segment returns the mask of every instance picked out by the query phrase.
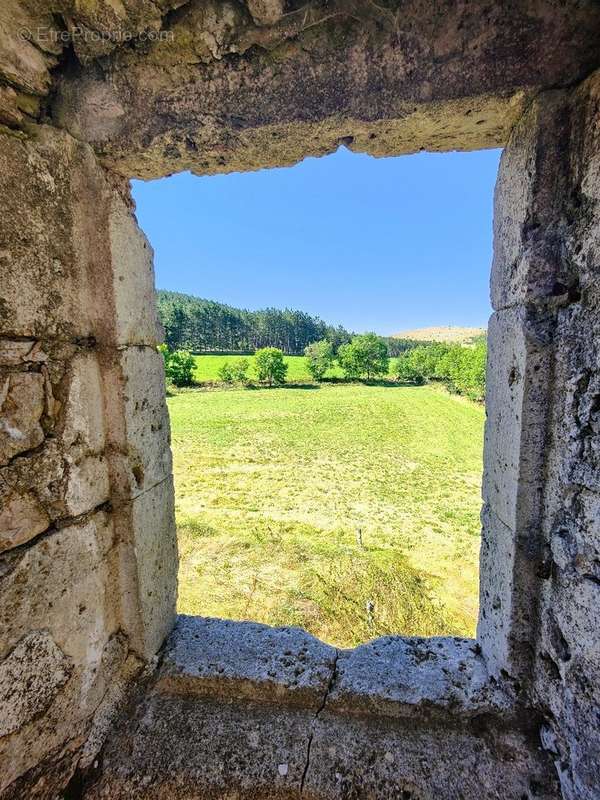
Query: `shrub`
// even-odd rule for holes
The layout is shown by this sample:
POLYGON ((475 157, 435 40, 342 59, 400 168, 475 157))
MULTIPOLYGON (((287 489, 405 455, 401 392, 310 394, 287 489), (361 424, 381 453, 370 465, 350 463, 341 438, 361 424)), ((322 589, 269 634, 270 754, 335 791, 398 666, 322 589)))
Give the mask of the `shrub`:
POLYGON ((233 362, 232 366, 233 378, 235 382, 242 383, 247 383, 248 379, 247 375, 250 364, 249 359, 245 358, 240 358, 233 362))
POLYGON ((308 345, 304 350, 307 368, 314 380, 321 381, 328 369, 330 369, 334 360, 333 346, 328 340, 321 340, 308 345))
POLYGON ((374 376, 387 375, 389 367, 388 349, 386 343, 374 333, 367 333, 353 337, 350 343, 340 347, 338 353, 338 361, 347 378, 358 378, 364 376, 369 380, 374 376))
POLYGON ((274 384, 281 384, 285 382, 288 366, 284 361, 283 352, 279 348, 267 347, 256 351, 254 364, 258 380, 267 383, 270 387, 274 384))
POLYGON ((245 358, 241 358, 231 363, 227 361, 223 363, 219 371, 219 377, 223 382, 232 384, 235 383, 247 383, 247 373, 249 366, 249 360, 245 358))
POLYGON ((227 361, 223 363, 218 372, 218 375, 221 381, 225 383, 232 383, 234 382, 232 365, 227 361))
POLYGON ((195 359, 188 351, 182 350, 170 351, 166 344, 162 344, 158 348, 163 357, 165 369, 165 374, 167 381, 179 387, 184 386, 190 386, 193 382, 193 375, 195 367, 195 359))

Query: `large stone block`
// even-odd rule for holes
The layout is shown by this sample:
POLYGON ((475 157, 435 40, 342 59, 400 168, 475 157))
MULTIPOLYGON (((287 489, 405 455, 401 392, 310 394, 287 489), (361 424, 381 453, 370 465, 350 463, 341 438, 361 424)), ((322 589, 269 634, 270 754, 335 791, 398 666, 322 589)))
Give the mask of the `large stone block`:
POLYGON ((37 363, 47 361, 47 356, 43 351, 41 347, 40 342, 32 339, 16 339, 2 338, 0 341, 0 366, 22 366, 31 363, 37 363))
POLYGON ((96 165, 90 151, 65 133, 42 126, 31 130, 31 135, 23 139, 1 133, 0 160, 0 192, 3 199, 3 212, 0 224, 3 243, 1 254, 2 284, 0 288, 0 330, 10 335, 34 337, 53 336, 90 336, 98 334, 101 320, 109 314, 103 276, 106 271, 106 245, 100 241, 106 190, 101 169, 96 165), (81 236, 87 227, 90 233, 89 237, 81 236), (91 219, 96 228, 93 237, 91 219))
POLYGON ((418 798, 425 800, 481 800, 485 798, 537 798, 545 800, 557 800, 556 778, 549 761, 532 742, 535 738, 534 719, 528 731, 503 725, 500 718, 480 716, 481 729, 477 724, 430 724, 417 715, 408 720, 384 722, 376 717, 340 716, 326 708, 314 723, 307 767, 300 796, 315 798, 369 798, 375 800, 394 800, 418 798))
POLYGON ((64 133, 45 126, 31 127, 28 137, 17 138, 0 133, 0 190, 4 199, 1 227, 3 246, 0 255, 3 279, 0 289, 0 331, 11 337, 60 337, 67 339, 92 337, 103 344, 156 343, 161 335, 154 298, 152 251, 133 214, 127 188, 110 181, 89 148, 64 133))
POLYGON ((540 630, 536 644, 537 656, 535 688, 539 704, 548 711, 543 743, 554 756, 561 781, 563 796, 568 800, 595 800, 600 774, 598 758, 600 738, 595 720, 599 703, 600 671, 600 633, 597 623, 597 610, 600 600, 600 494, 581 488, 575 491, 567 491, 554 506, 554 513, 549 536, 552 568, 541 598, 540 630))
POLYGON ((162 341, 162 332, 158 317, 154 281, 153 251, 146 237, 139 227, 131 208, 127 206, 121 196, 115 193, 110 206, 108 232, 110 243, 115 299, 115 343, 121 345, 133 345, 138 344, 155 345, 162 341))
POLYGON ((28 3, 15 0, 6 0, 0 9, 0 75, 11 84, 26 92, 37 95, 45 95, 51 87, 50 69, 54 67, 63 46, 57 36, 59 28, 48 3, 28 3))
POLYGON ((174 624, 176 603, 178 558, 174 510, 173 480, 169 477, 130 501, 120 503, 115 510, 115 522, 119 545, 121 583, 119 588, 122 606, 124 629, 130 639, 131 646, 143 659, 153 656, 160 647, 174 624))
POLYGON ((245 699, 310 708, 317 712, 329 687, 336 660, 337 651, 299 628, 275 628, 251 622, 180 616, 165 648, 156 689, 162 692, 191 696, 222 696, 228 699, 245 699))
POLYGON ((327 707, 336 713, 367 714, 384 718, 443 719, 450 713, 466 717, 495 712, 510 707, 510 698, 503 694, 501 686, 490 683, 488 670, 480 648, 474 640, 444 637, 409 637, 385 636, 351 650, 339 652, 335 668, 335 680, 328 694, 327 707))
POLYGON ((557 302, 568 293, 574 277, 563 257, 563 232, 561 228, 562 206, 568 187, 569 170, 566 145, 568 114, 568 97, 566 93, 548 92, 533 102, 513 130, 507 146, 502 155, 494 201, 494 252, 491 277, 491 305, 498 310, 521 304, 557 302))
POLYGON ((0 720, 0 737, 6 736, 24 727, 37 716, 45 712, 60 690, 69 679, 73 666, 46 631, 37 631, 25 636, 14 649, 0 664, 0 702, 2 709, 0 720))
POLYGON ((556 800, 556 783, 548 758, 531 742, 535 736, 536 714, 524 715, 518 722, 501 686, 488 678, 484 662, 472 641, 384 637, 354 651, 337 653, 295 629, 273 629, 246 623, 183 619, 172 634, 157 678, 110 734, 89 798, 117 800, 134 796, 146 800, 189 800, 209 797, 264 798, 366 798, 388 800, 403 797, 478 800, 482 797, 533 797, 556 800), (425 686, 419 686, 419 672, 423 670, 425 686), (294 664, 300 679, 295 685, 294 664))
POLYGON ((4 668, 6 674, 14 672, 17 655, 20 666, 9 701, 7 721, 13 720, 10 734, 0 738, 0 790, 68 741, 83 740, 90 719, 105 693, 112 678, 126 657, 126 648, 116 653, 110 643, 119 629, 119 608, 117 562, 114 552, 114 532, 111 516, 101 512, 80 523, 57 530, 39 538, 30 546, 8 552, 0 559, 0 592, 3 600, 0 610, 0 659, 9 659, 4 668), (41 688, 27 699, 27 686, 37 686, 41 688), (49 671, 40 673, 41 664, 47 664, 49 671))
POLYGON ((491 318, 488 327, 488 351, 486 393, 486 416, 484 452, 483 498, 492 508, 505 525, 513 530, 528 525, 539 511, 542 497, 544 477, 542 469, 546 439, 546 419, 552 360, 552 321, 543 317, 537 318, 525 308, 518 307, 495 313, 491 318))
POLYGON ((308 156, 331 152, 345 139, 354 149, 385 155, 397 155, 422 149, 447 150, 503 146, 528 101, 543 88, 569 85, 596 67, 600 14, 591 2, 497 4, 475 14, 469 4, 449 3, 438 13, 421 0, 402 3, 402 9, 373 3, 348 4, 342 0, 308 4, 261 0, 248 2, 252 18, 243 4, 211 1, 189 4, 168 21, 169 38, 147 43, 141 50, 122 47, 109 58, 106 74, 90 68, 62 75, 51 117, 79 139, 94 143, 110 167, 125 176, 152 178, 185 170, 206 174, 288 165, 308 156))
POLYGON ((105 375, 105 390, 109 439, 112 446, 112 469, 115 475, 115 494, 124 499, 134 497, 150 489, 172 474, 172 459, 170 447, 170 429, 166 398, 163 359, 155 348, 138 346, 116 351, 112 354, 110 366, 105 375))
POLYGON ((102 377, 97 354, 83 351, 77 354, 70 362, 61 434, 61 441, 64 447, 75 455, 93 452, 98 453, 102 451, 105 445, 105 431, 102 377))
POLYGON ((482 513, 482 538, 480 552, 480 597, 477 639, 483 651, 490 674, 498 675, 503 670, 518 673, 518 658, 523 655, 518 642, 528 635, 530 628, 527 624, 523 628, 523 621, 515 617, 520 602, 525 604, 526 608, 530 608, 526 594, 529 583, 520 588, 514 574, 517 560, 517 536, 514 530, 507 527, 488 506, 484 506, 482 513))
POLYGON ((47 438, 42 446, 33 452, 17 456, 1 472, 2 484, 7 490, 23 497, 30 496, 33 506, 39 506, 51 520, 67 517, 64 501, 64 494, 68 476, 64 452, 56 438, 47 438))
POLYGON ((110 485, 107 459, 103 456, 89 456, 68 465, 68 476, 65 495, 65 512, 68 517, 75 517, 92 510, 108 501, 110 496, 110 485))

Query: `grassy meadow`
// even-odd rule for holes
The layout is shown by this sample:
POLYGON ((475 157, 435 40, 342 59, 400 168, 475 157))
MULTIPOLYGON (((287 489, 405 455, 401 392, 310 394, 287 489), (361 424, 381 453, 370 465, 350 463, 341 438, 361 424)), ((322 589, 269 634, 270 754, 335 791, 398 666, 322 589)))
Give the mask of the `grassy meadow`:
MULTIPOLYGON (((219 370, 225 362, 232 362, 245 357, 250 361, 249 378, 255 378, 252 367, 253 356, 218 355, 207 355, 195 356, 196 366, 194 378, 197 383, 219 382, 219 370)), ((304 356, 285 356, 284 361, 289 366, 286 378, 288 382, 295 383, 314 382, 306 367, 306 362, 304 356)), ((326 373, 326 378, 342 378, 343 374, 337 363, 326 373)), ((390 362, 390 371, 393 366, 393 358, 390 362)))
MULTIPOLYGON (((473 635, 477 611, 480 490, 484 408, 434 387, 373 386, 336 383, 271 389, 180 390, 168 399, 171 418, 180 556, 179 610, 185 613, 256 620, 275 625, 297 625, 338 646, 352 646, 384 633, 473 635)), ((229 357, 202 356, 198 359, 197 380, 215 380, 220 364, 229 357)), ((289 358, 289 379, 307 383, 302 358, 289 358)))

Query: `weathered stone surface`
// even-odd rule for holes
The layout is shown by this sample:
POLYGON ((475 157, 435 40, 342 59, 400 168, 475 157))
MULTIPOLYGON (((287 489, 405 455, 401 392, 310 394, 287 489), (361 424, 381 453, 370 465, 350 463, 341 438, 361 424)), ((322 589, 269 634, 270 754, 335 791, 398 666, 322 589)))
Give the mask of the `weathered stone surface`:
POLYGON ((106 416, 109 440, 113 448, 112 468, 116 476, 115 494, 125 499, 134 497, 152 488, 169 476, 172 470, 172 460, 170 446, 170 428, 167 407, 163 360, 154 347, 127 347, 112 353, 110 366, 105 375, 106 416))
POLYGON ((283 16, 285 9, 285 4, 284 0, 246 0, 249 9, 253 19, 258 25, 272 25, 278 22, 283 16))
POLYGON ((327 707, 331 711, 353 714, 368 714, 395 718, 410 717, 423 721, 433 716, 446 718, 451 715, 464 718, 509 708, 513 699, 491 680, 479 648, 475 640, 436 637, 430 638, 407 637, 381 637, 353 650, 341 651, 337 660, 335 681, 328 696, 327 707))
POLYGON ((578 290, 569 303, 558 310, 554 340, 555 360, 549 419, 553 437, 547 452, 544 518, 542 522, 547 548, 545 579, 538 597, 540 624, 536 645, 535 695, 546 718, 543 734, 544 745, 553 756, 560 779, 563 797, 569 800, 596 800, 600 783, 600 736, 597 722, 600 699, 600 633, 597 623, 597 609, 600 598, 600 483, 597 476, 600 465, 600 385, 598 381, 600 313, 598 231, 600 223, 600 177, 597 170, 597 146, 600 123, 600 75, 595 75, 574 93, 570 101, 568 189, 564 196, 563 257, 575 274, 578 290))
MULTIPOLYGON (((38 680, 48 680, 48 697, 53 697, 44 714, 34 716, 11 734, 0 738, 0 791, 59 747, 67 742, 79 739, 82 744, 91 717, 103 696, 113 676, 125 659, 126 652, 116 653, 109 643, 119 627, 119 599, 117 595, 112 521, 106 513, 98 513, 76 525, 69 526, 40 537, 29 547, 19 548, 0 556, 0 658, 6 658, 30 634, 43 631, 60 651, 70 666, 70 679, 54 694, 54 680, 49 673, 40 673, 38 680)), ((35 668, 32 662, 23 673, 33 675, 35 668)))
POLYGON ((378 155, 506 145, 497 192, 492 298, 498 312, 491 323, 480 636, 481 654, 471 642, 385 639, 333 658, 329 648, 294 634, 209 621, 181 624, 200 638, 173 636, 161 670, 110 738, 92 797, 394 797, 555 797, 553 761, 567 800, 598 800, 600 651, 597 628, 600 496, 599 272, 600 78, 570 88, 599 65, 600 6, 587 0, 476 4, 405 3, 190 0, 176 14, 166 14, 179 0, 6 1, 0 10, 0 119, 11 128, 0 134, 1 251, 0 362, 10 408, 1 420, 24 436, 1 470, 5 552, 0 557, 0 657, 15 689, 0 746, 0 797, 59 797, 81 754, 90 771, 115 709, 144 662, 151 661, 173 624, 177 565, 167 416, 152 296, 152 253, 135 224, 126 179, 189 169, 200 174, 283 165, 344 146, 378 155), (18 648, 35 640, 51 675, 46 682, 18 648), (38 30, 69 31, 66 41, 44 41, 38 30), (27 121, 40 115, 76 135, 27 121), (162 26, 167 36, 141 36, 162 26), (106 499, 108 512, 89 513, 106 499), (283 637, 290 654, 275 649, 283 637), (71 673, 64 683, 61 656, 71 673))
POLYGON ((70 363, 68 388, 66 392, 65 406, 61 434, 62 444, 72 452, 77 447, 77 455, 92 452, 98 453, 103 450, 106 442, 102 379, 98 356, 94 353, 84 352, 76 355, 70 363))
POLYGON ((0 77, 30 93, 43 95, 49 91, 51 84, 50 69, 58 62, 56 57, 62 50, 62 46, 52 46, 50 40, 51 34, 57 32, 57 26, 52 17, 50 3, 13 0, 6 0, 0 9, 0 77), (43 38, 45 46, 39 46, 43 38), (44 37, 43 32, 47 32, 48 36, 44 37))
POLYGON ((110 488, 107 459, 103 456, 89 456, 68 465, 67 485, 65 495, 65 509, 67 516, 72 517, 78 516, 94 509, 108 501, 110 494, 110 488))
POLYGON ((493 307, 498 311, 519 304, 535 303, 548 307, 565 301, 575 280, 568 262, 563 257, 564 227, 563 206, 567 190, 568 151, 565 146, 568 122, 567 93, 551 92, 534 101, 512 131, 510 142, 501 159, 494 204, 494 253, 491 277, 491 298, 493 307))
POLYGON ((43 441, 44 437, 41 421, 45 406, 44 380, 42 375, 35 373, 0 373, 0 465, 7 464, 15 455, 35 448, 43 441))
POLYGON ((255 623, 205 618, 179 616, 177 624, 166 646, 156 688, 163 693, 181 694, 189 697, 208 695, 239 699, 245 698, 285 705, 299 705, 316 711, 321 705, 329 687, 336 659, 336 649, 318 641, 304 631, 294 628, 275 628, 255 623))
POLYGON ((16 91, 11 87, 0 85, 0 123, 10 127, 17 126, 22 123, 24 119, 22 113, 18 107, 18 97, 16 91))
POLYGON ((116 47, 129 45, 138 35, 150 39, 158 34, 162 17, 168 11, 182 4, 186 0, 124 0, 118 4, 107 0, 89 0, 83 3, 72 0, 6 0, 0 10, 0 77, 29 92, 42 95, 47 93, 51 86, 51 72, 58 62, 58 57, 71 45, 78 58, 84 63, 112 52, 116 47))
POLYGON ((134 354, 118 349, 130 339, 156 343, 156 311, 153 306, 151 256, 135 224, 127 189, 98 166, 89 148, 48 127, 31 128, 28 137, 4 136, 2 186, 6 200, 1 220, 3 244, 0 296, 0 360, 3 387, 1 427, 0 522, 1 646, 10 648, 29 635, 44 629, 73 666, 70 679, 30 721, 22 713, 19 728, 0 738, 0 797, 55 798, 70 778, 80 753, 93 760, 114 711, 114 704, 122 701, 142 662, 132 654, 123 629, 131 631, 136 650, 150 660, 170 629, 174 612, 177 565, 169 450, 162 359, 149 345, 134 354), (135 486, 136 502, 118 506, 134 492, 114 490, 122 459, 127 467, 127 485, 135 486), (118 542, 111 516, 93 510, 109 507, 113 503, 118 524, 118 542))
POLYGON ((67 517, 64 502, 64 495, 67 478, 66 466, 62 451, 56 439, 50 439, 34 452, 21 456, 16 456, 9 465, 1 470, 2 485, 6 490, 23 496, 31 495, 51 520, 67 517))
POLYGON ((508 727, 489 698, 501 696, 498 687, 488 682, 483 663, 468 640, 406 640, 392 636, 339 655, 336 666, 332 651, 301 632, 242 623, 181 618, 169 641, 161 670, 131 715, 124 715, 105 748, 102 766, 87 794, 92 798, 214 798, 232 795, 238 797, 343 797, 398 798, 408 791, 418 798, 556 797, 555 779, 540 748, 532 748, 527 739, 535 735, 536 715, 508 727), (294 662, 305 670, 301 656, 308 641, 311 665, 307 708, 299 708, 296 692, 282 693, 289 685, 294 662), (436 710, 446 716, 434 720, 436 710), (423 686, 417 679, 423 669, 423 686))
POLYGON ((564 257, 568 215, 572 201, 568 185, 568 159, 565 145, 569 137, 569 103, 566 93, 550 92, 535 101, 516 127, 503 154, 495 196, 495 237, 492 276, 492 300, 497 310, 488 326, 488 366, 486 384, 487 421, 485 430, 483 496, 486 507, 483 517, 481 562, 479 638, 490 669, 497 675, 504 670, 523 681, 530 680, 535 656, 533 644, 539 625, 537 602, 547 568, 547 546, 543 528, 546 511, 549 452, 555 430, 549 421, 555 365, 555 336, 560 309, 578 297, 572 263, 564 257))
POLYGON ((99 336, 107 314, 107 297, 100 278, 106 270, 103 249, 92 239, 92 224, 98 236, 98 222, 102 220, 103 181, 101 172, 93 162, 89 149, 62 133, 44 126, 31 129, 29 138, 22 140, 0 133, 0 192, 3 199, 3 212, 0 222, 2 245, 0 256, 3 283, 0 287, 0 328, 4 335, 37 338, 48 336, 80 337, 99 336), (24 226, 24 208, 27 222, 24 226))
POLYGON ((535 721, 529 728, 506 730, 496 718, 483 715, 472 723, 452 728, 446 724, 425 726, 416 718, 400 721, 343 717, 326 710, 315 722, 307 771, 304 779, 302 796, 313 798, 365 797, 378 799, 416 798, 420 800, 502 798, 557 798, 556 780, 543 753, 531 743, 535 736, 535 721))
POLYGON ((48 528, 50 519, 35 496, 31 493, 20 494, 7 486, 2 478, 0 478, 0 552, 23 544, 48 528))
POLYGON ((305 767, 313 714, 303 709, 287 708, 285 714, 277 714, 272 705, 261 705, 249 702, 243 705, 196 697, 168 696, 152 693, 134 712, 135 724, 126 723, 121 736, 112 736, 103 752, 102 767, 96 783, 87 789, 86 798, 118 800, 134 797, 144 800, 167 798, 174 800, 228 797, 285 798, 298 796, 305 767), (129 758, 121 758, 125 747, 129 758))
POLYGON ((115 291, 115 307, 116 343, 120 345, 133 345, 138 344, 155 345, 162 341, 162 333, 157 313, 154 280, 153 251, 146 237, 138 226, 131 209, 126 206, 122 198, 115 194, 112 201, 109 216, 109 233, 115 291))
POLYGON ((119 545, 120 571, 120 594, 123 628, 130 638, 130 646, 143 660, 152 657, 160 647, 171 630, 175 620, 178 558, 174 511, 174 496, 172 479, 170 477, 128 502, 124 502, 115 507, 115 523, 119 545))
POLYGON ((40 342, 34 340, 20 339, 0 339, 0 366, 12 366, 23 365, 29 363, 38 363, 47 361, 47 357, 41 348, 40 342))
POLYGON ((42 631, 26 635, 6 658, 0 664, 0 705, 2 709, 0 716, 0 737, 6 736, 23 727, 35 717, 45 712, 61 688, 67 681, 71 673, 72 665, 48 634, 42 631))
POLYGON ((487 418, 485 431, 483 497, 506 526, 514 530, 528 525, 539 512, 544 478, 542 467, 547 434, 545 425, 547 409, 548 379, 552 355, 553 319, 545 316, 537 316, 524 307, 516 307, 493 314, 488 325, 488 366, 486 380, 487 418))
POLYGON ((497 2, 475 12, 468 6, 449 2, 435 11, 422 0, 389 8, 368 2, 348 3, 340 1, 290 5, 293 12, 268 28, 261 22, 277 18, 277 3, 252 3, 258 27, 241 4, 190 2, 169 23, 172 38, 152 43, 142 51, 118 49, 100 72, 92 68, 74 71, 62 81, 54 110, 55 119, 77 137, 94 144, 105 162, 124 175, 148 178, 188 169, 201 174, 292 164, 308 155, 321 155, 335 149, 342 140, 357 150, 387 156, 426 149, 472 149, 504 145, 530 94, 542 88, 567 85, 596 67, 600 11, 590 4, 525 2, 508 6, 497 2))

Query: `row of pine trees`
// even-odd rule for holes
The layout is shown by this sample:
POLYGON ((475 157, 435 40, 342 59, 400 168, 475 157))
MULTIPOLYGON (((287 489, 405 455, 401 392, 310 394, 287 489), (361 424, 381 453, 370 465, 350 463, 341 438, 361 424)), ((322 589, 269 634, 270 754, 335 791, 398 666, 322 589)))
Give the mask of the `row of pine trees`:
MULTIPOLYGON (((330 325, 319 318, 299 310, 269 308, 253 311, 232 307, 221 303, 171 291, 160 290, 156 293, 160 319, 165 331, 165 341, 170 351, 185 350, 195 353, 250 353, 265 347, 275 347, 290 355, 302 355, 307 346, 316 341, 328 340, 336 354, 341 345, 350 342, 354 334, 343 327, 330 325)), ((390 356, 397 356, 406 349, 416 346, 414 342, 386 338, 390 356)))
POLYGON ((350 340, 353 334, 342 327, 328 325, 320 319, 298 310, 268 308, 257 311, 250 311, 180 293, 159 290, 157 294, 159 314, 165 333, 165 341, 171 350, 183 349, 198 353, 207 352, 225 352, 238 353, 251 352, 264 347, 277 347, 287 354, 294 355, 301 354, 307 345, 317 340, 326 339, 336 348, 350 340))

